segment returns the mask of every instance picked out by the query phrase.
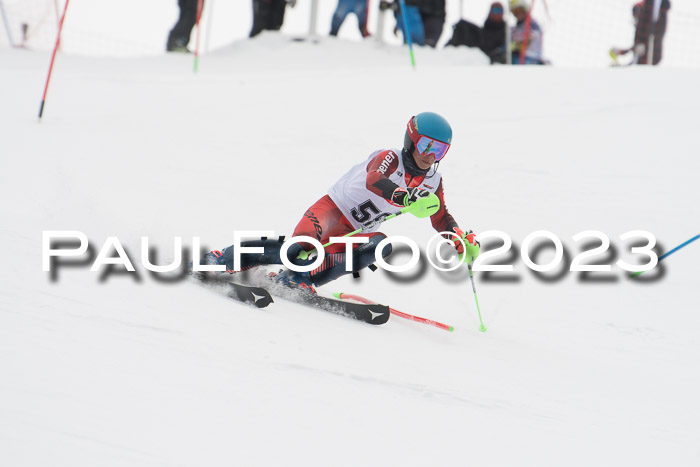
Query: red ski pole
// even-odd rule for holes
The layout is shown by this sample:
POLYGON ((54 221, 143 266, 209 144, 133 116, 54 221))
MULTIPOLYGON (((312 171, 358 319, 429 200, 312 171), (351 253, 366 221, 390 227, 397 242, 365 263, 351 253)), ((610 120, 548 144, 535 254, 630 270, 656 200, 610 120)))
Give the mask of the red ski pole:
POLYGON ((369 11, 370 7, 370 0, 367 0, 365 7, 364 24, 363 30, 362 32, 363 38, 365 38, 369 36, 368 27, 369 11))
MULTIPOLYGON (((404 313, 390 307, 390 313, 406 319, 425 324, 434 326, 447 331, 451 332, 455 329, 451 326, 438 322, 424 318, 404 313)), ((340 299, 348 299, 357 301, 366 304, 375 304, 370 300, 356 295, 341 293, 335 294, 335 296, 340 299)))
POLYGON ((66 0, 63 13, 60 20, 59 24, 57 37, 51 60, 48 74, 44 90, 39 113, 39 120, 41 120, 42 116, 48 89, 54 63, 57 51, 59 47, 61 34, 69 2, 69 0, 66 0))
POLYGON ((194 72, 197 72, 198 68, 199 53, 200 35, 200 22, 203 6, 203 0, 198 0, 197 6, 196 23, 197 32, 196 33, 196 40, 194 58, 194 72))
POLYGON ((522 65, 525 61, 525 56, 528 45, 531 28, 531 24, 532 18, 531 16, 534 5, 535 0, 533 1, 528 11, 526 19, 525 34, 519 59, 519 63, 522 65))

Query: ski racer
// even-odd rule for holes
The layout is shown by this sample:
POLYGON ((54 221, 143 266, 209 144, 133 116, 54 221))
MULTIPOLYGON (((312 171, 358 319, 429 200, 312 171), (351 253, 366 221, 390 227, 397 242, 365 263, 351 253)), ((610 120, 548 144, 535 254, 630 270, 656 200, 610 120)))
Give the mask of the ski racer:
MULTIPOLYGON (((432 225, 439 232, 448 232, 458 253, 472 262, 478 255, 480 246, 471 230, 464 233, 445 206, 442 179, 437 167, 449 149, 452 139, 452 130, 448 122, 436 113, 424 112, 412 117, 408 122, 405 134, 403 148, 379 150, 374 152, 364 161, 353 167, 332 186, 328 193, 307 209, 294 231, 294 236, 307 236, 318 239, 322 244, 328 243, 330 237, 340 237, 352 232, 434 193, 440 199, 440 208, 431 218, 432 225)), ((325 258, 321 266, 309 272, 284 271, 279 274, 272 274, 274 280, 284 285, 313 290, 313 285, 320 286, 349 273, 355 273, 374 264, 376 247, 387 236, 378 231, 379 224, 355 235, 369 237, 368 243, 353 245, 353 271, 346 271, 346 244, 333 244, 325 248, 325 258)), ((267 264, 281 264, 280 251, 282 243, 281 239, 262 239, 242 243, 245 247, 262 246, 265 253, 241 254, 241 271, 267 264)), ((226 266, 228 272, 233 273, 233 246, 220 250, 214 250, 203 256, 202 264, 226 266)), ((314 248, 309 244, 293 244, 287 251, 287 257, 293 264, 306 265, 313 261, 300 259, 300 252, 314 248)), ((391 245, 386 245, 381 253, 384 258, 391 254, 391 245)))

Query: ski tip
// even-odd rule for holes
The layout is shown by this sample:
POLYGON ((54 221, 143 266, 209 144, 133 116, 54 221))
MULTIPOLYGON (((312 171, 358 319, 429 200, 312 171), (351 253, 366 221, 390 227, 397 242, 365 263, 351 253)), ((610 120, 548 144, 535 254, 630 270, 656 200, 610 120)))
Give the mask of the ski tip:
POLYGON ((333 296, 337 299, 341 299, 343 294, 342 292, 340 293, 333 293, 333 296))

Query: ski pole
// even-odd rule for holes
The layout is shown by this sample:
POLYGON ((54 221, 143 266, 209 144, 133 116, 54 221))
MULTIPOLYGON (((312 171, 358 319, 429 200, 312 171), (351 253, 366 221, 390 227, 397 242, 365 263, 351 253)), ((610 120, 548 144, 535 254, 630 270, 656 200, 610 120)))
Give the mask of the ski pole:
MULTIPOLYGON (((390 313, 408 320, 434 326, 447 331, 452 332, 455 328, 449 325, 406 313, 401 312, 395 309, 390 307, 390 313)), ((348 299, 357 301, 366 304, 374 304, 375 302, 360 296, 342 293, 335 293, 334 296, 339 299, 348 299)))
MULTIPOLYGON (((374 227, 382 223, 406 213, 410 213, 420 218, 428 217, 436 213, 440 206, 439 198, 432 192, 428 197, 420 198, 410 205, 393 214, 383 217, 379 217, 372 222, 341 237, 350 237, 374 227)), ((309 251, 301 251, 297 258, 304 260, 308 259, 310 255, 318 251, 314 249, 309 251)), ((329 246, 334 242, 329 242, 322 246, 325 248, 329 246)))
POLYGON ((41 121, 42 116, 48 89, 54 63, 56 55, 60 42, 61 33, 65 18, 69 2, 69 0, 66 0, 63 13, 60 21, 56 41, 55 46, 53 51, 48 74, 41 103, 40 109, 38 117, 41 121))
POLYGON ((3 2, 4 1, 0 0, 0 14, 2 15, 3 21, 5 26, 9 41, 10 47, 15 47, 15 44, 13 40, 9 23, 6 14, 3 2))
POLYGON ((209 54, 210 48, 210 41, 213 22, 212 17, 213 19, 213 14, 214 0, 209 0, 207 3, 208 10, 207 21, 207 25, 208 25, 205 37, 204 46, 204 52, 209 54))
POLYGON ((475 300, 479 319, 480 323, 480 331, 482 332, 486 332, 487 328, 486 327, 483 323, 476 291, 475 286, 471 264, 468 264, 469 275, 471 283, 473 290, 475 300))
POLYGON ((531 5, 527 13, 525 29, 525 35, 521 51, 520 50, 519 62, 521 65, 525 63, 526 52, 527 50, 531 28, 532 16, 532 11, 534 7, 535 0, 533 0, 531 5))
POLYGON ((197 30, 196 35, 196 41, 194 57, 194 63, 193 70, 195 73, 198 71, 199 51, 200 40, 201 22, 200 24, 203 5, 203 0, 198 0, 197 4, 196 23, 197 30))
POLYGON ((412 66, 415 70, 415 61, 413 49, 412 44, 412 40, 409 27, 407 20, 405 0, 399 0, 399 1, 403 23, 404 29, 403 27, 404 38, 406 39, 409 49, 410 57, 412 66))
MULTIPOLYGON (((659 257, 658 260, 659 262, 665 258, 679 250, 684 247, 700 238, 700 233, 694 237, 674 248, 659 257)), ((637 277, 645 271, 639 271, 632 274, 631 277, 637 277)))
POLYGON ((369 37, 368 24, 369 14, 370 0, 367 0, 365 6, 365 14, 363 19, 364 21, 364 25, 362 33, 363 38, 369 37))

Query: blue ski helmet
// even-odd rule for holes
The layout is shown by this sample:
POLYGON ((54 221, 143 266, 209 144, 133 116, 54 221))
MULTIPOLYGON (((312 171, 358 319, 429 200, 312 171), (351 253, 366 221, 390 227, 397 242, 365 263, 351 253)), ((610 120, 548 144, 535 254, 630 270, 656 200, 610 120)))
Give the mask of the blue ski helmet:
POLYGON ((450 124, 441 115, 431 112, 422 112, 411 118, 408 122, 404 140, 404 148, 410 156, 412 155, 416 144, 422 135, 443 143, 450 146, 452 138, 452 130, 450 124))

